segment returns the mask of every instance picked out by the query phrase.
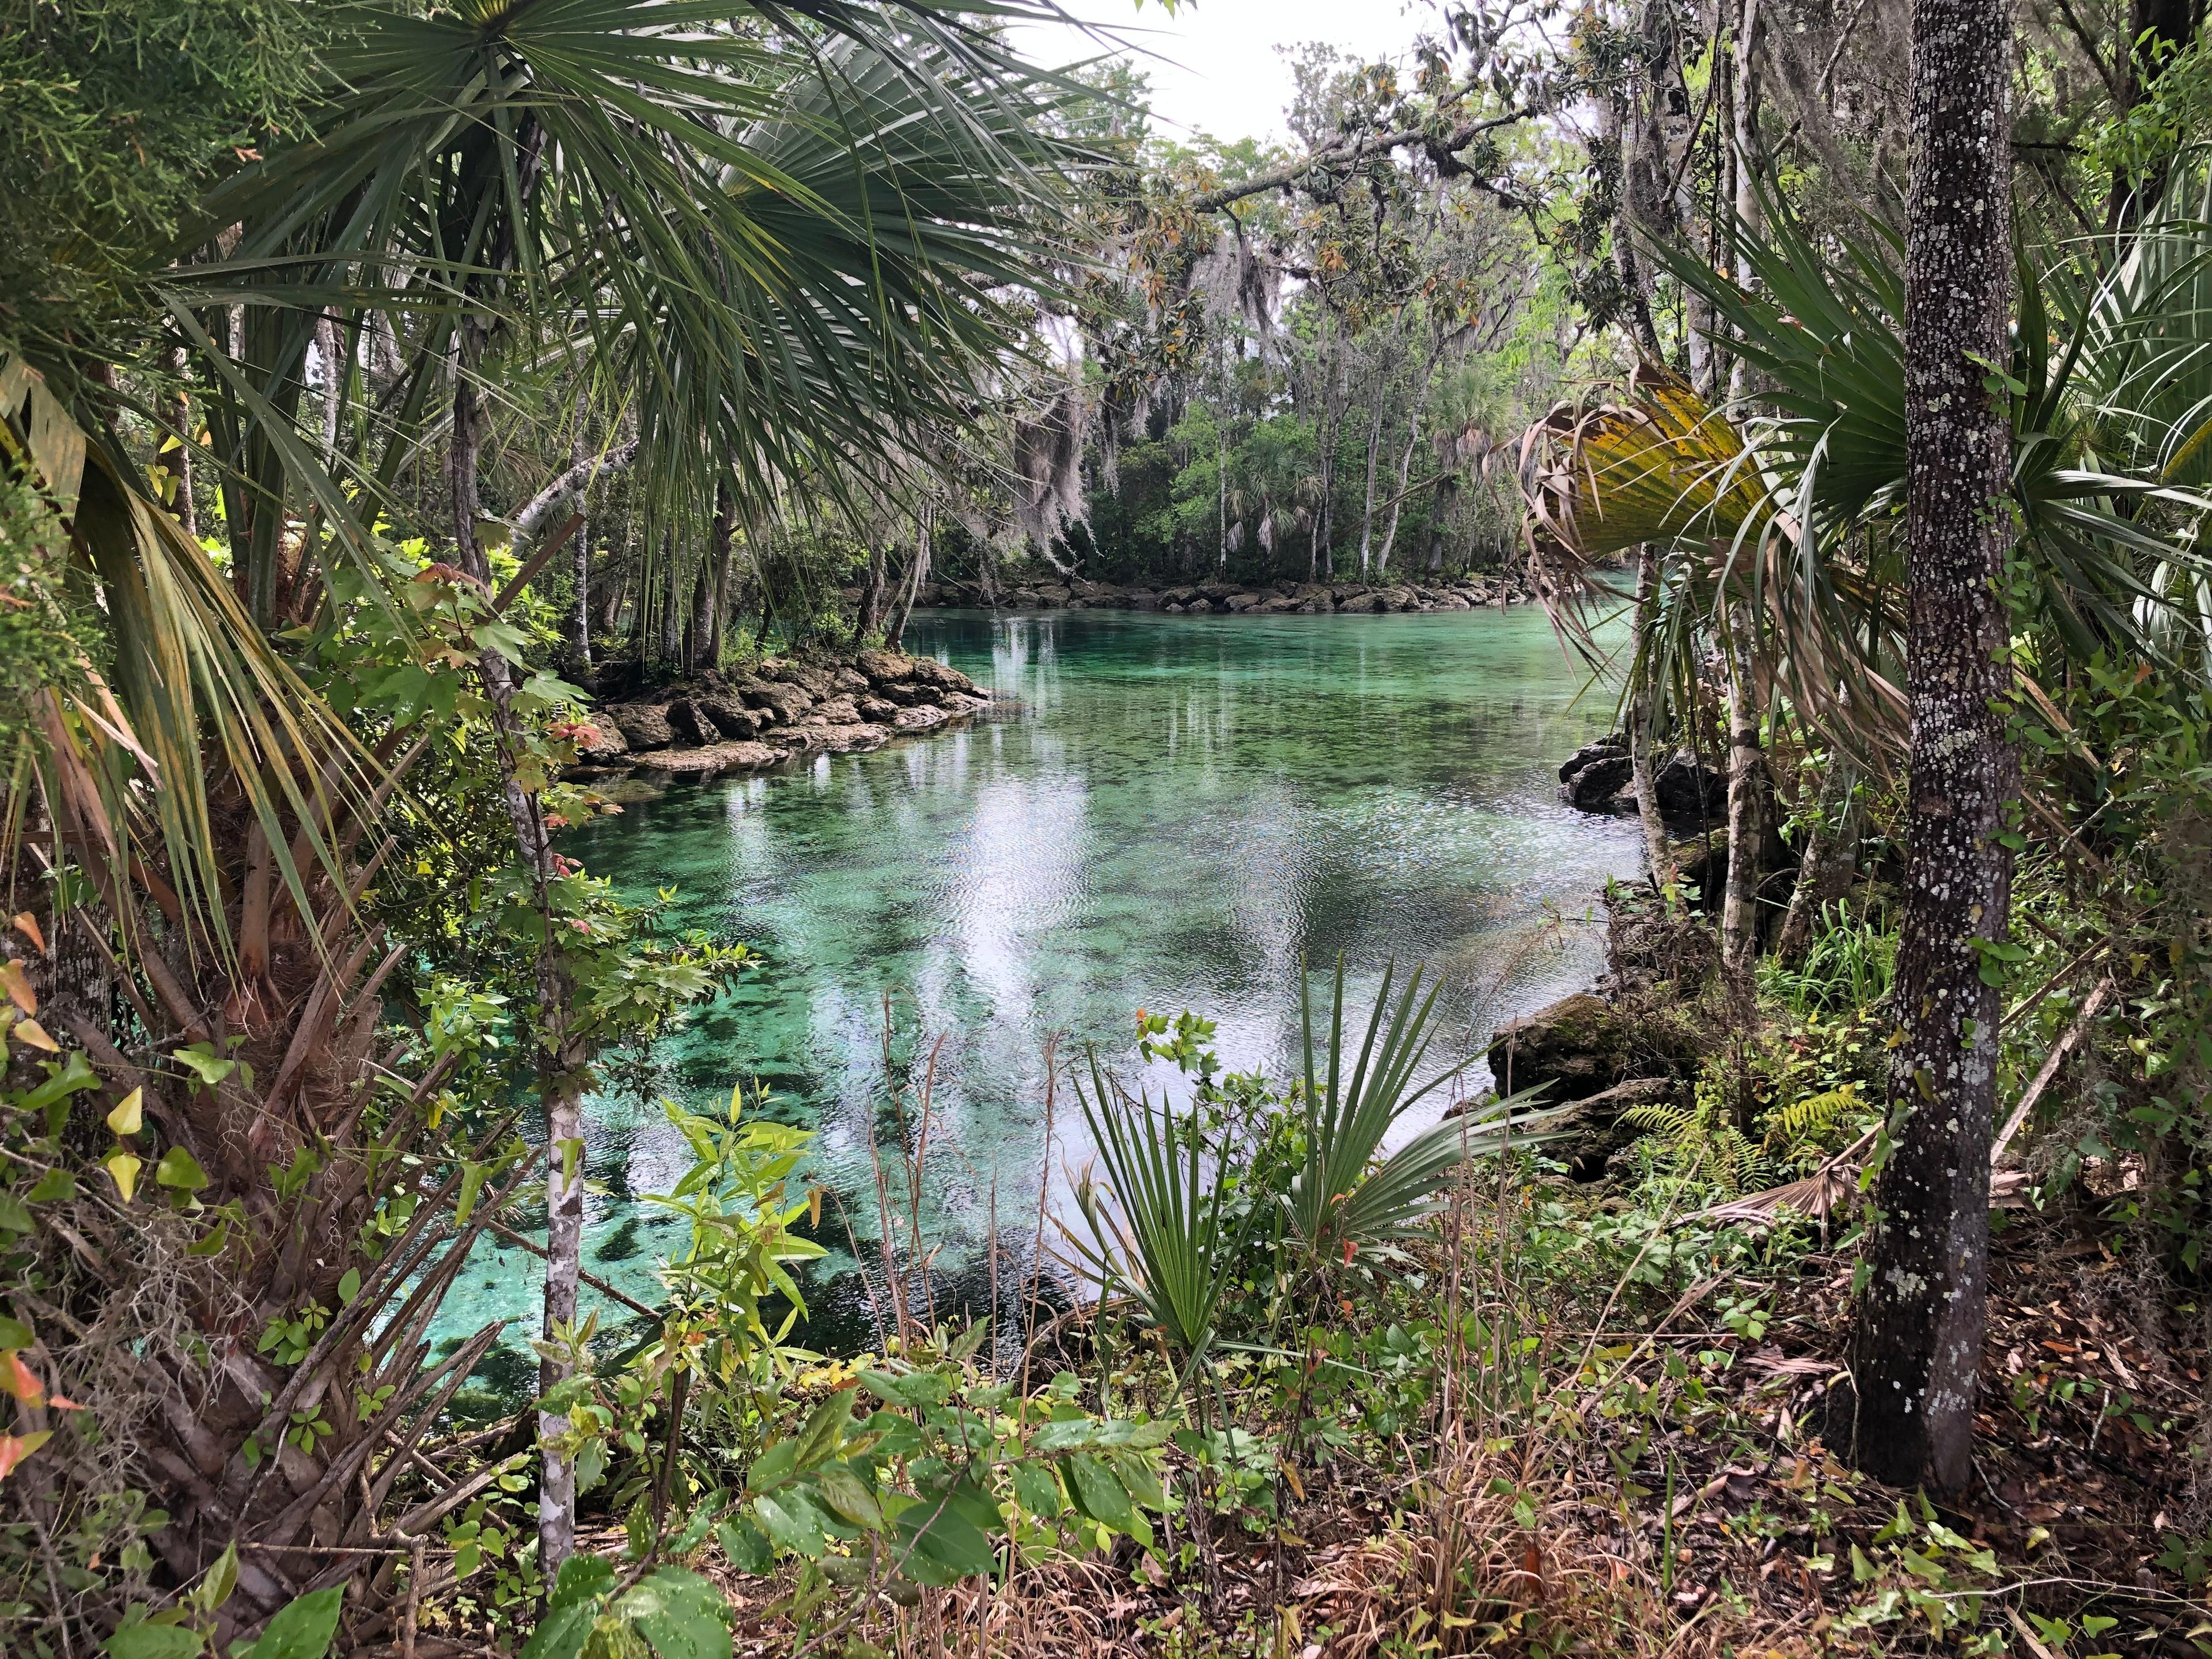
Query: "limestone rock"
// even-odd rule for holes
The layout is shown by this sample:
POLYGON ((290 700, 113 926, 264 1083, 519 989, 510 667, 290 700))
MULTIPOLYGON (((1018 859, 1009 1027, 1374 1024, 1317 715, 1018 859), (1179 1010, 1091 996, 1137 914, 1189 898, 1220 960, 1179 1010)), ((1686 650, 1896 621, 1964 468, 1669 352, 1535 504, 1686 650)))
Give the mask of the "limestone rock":
POLYGON ((811 712, 811 718, 821 720, 833 725, 851 725, 859 722, 860 716, 854 698, 849 696, 838 696, 821 703, 811 712))
POLYGON ((764 659, 759 670, 763 679, 798 688, 812 699, 818 701, 833 695, 836 690, 833 675, 823 668, 789 659, 764 659))
POLYGON ((875 648, 865 648, 858 653, 856 659, 859 671, 877 686, 906 681, 914 678, 914 660, 899 653, 875 648))
POLYGON ((878 723, 886 723, 895 716, 899 705, 879 696, 871 695, 855 699, 856 708, 864 720, 878 723))
POLYGON ((1613 794, 1632 781, 1633 763, 1626 753, 1593 760, 1578 769, 1560 788, 1562 798, 1577 809, 1587 811, 1606 811, 1613 794))
POLYGON ((749 707, 732 691, 723 690, 708 696, 694 700, 697 707, 706 713, 724 738, 733 740, 750 740, 769 722, 764 711, 749 707))
POLYGON ((1611 1088, 1626 1076, 1630 1050, 1628 1031, 1613 1007, 1588 992, 1571 994, 1494 1031, 1487 1058, 1500 1091, 1515 1092, 1540 1085, 1549 1085, 1538 1103, 1547 1106, 1585 1099, 1611 1088))
POLYGON ((577 758, 580 763, 604 765, 619 762, 628 755, 629 746, 621 730, 606 712, 603 711, 598 717, 580 722, 577 736, 577 758))
POLYGON ((728 771, 756 770, 781 763, 785 757, 780 750, 764 744, 750 742, 726 742, 704 747, 655 753, 647 764, 655 771, 686 775, 707 775, 728 771))
POLYGON ((630 751, 641 752, 669 748, 678 740, 664 706, 640 704, 616 704, 602 711, 620 732, 630 751))
POLYGON ((932 730, 946 723, 950 717, 944 708, 933 704, 925 703, 899 710, 892 723, 897 732, 908 734, 932 730))
POLYGON ((1628 750, 1625 739, 1615 733, 1597 739, 1584 745, 1560 766, 1558 775, 1562 784, 1571 781, 1575 774, 1591 763, 1601 759, 1627 756, 1628 750))
POLYGON ((669 704, 666 712, 668 722, 679 741, 688 746, 708 746, 720 743, 723 734, 708 711, 694 699, 681 699, 669 704))
POLYGON ((1656 769, 1652 781, 1661 813, 1684 819, 1719 818, 1725 813, 1727 793, 1726 778, 1717 770, 1700 763, 1693 754, 1680 750, 1656 769))
POLYGON ((833 689, 838 692, 854 696, 864 695, 872 689, 866 676, 849 666, 839 665, 832 676, 833 689))
POLYGON ((772 710, 781 723, 788 724, 799 719, 812 709, 815 700, 806 690, 794 684, 762 681, 748 682, 740 693, 750 705, 772 710))

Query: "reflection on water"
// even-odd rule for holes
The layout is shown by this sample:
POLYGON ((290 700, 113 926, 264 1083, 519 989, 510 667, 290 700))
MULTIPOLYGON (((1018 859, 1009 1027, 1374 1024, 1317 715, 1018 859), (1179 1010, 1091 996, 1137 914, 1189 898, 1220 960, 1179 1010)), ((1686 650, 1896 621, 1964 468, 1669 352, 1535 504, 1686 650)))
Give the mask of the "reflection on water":
MULTIPOLYGON (((1443 1026, 1459 1059, 1498 1021, 1589 981, 1601 953, 1591 897, 1603 878, 1637 868, 1636 826, 1574 812, 1556 800, 1556 763, 1605 726, 1612 703, 1565 659, 1540 616, 1522 611, 1417 617, 1182 618, 1103 612, 918 617, 908 641, 995 687, 1000 708, 970 729, 739 781, 634 789, 626 814, 572 831, 562 849, 639 895, 674 884, 682 921, 750 943, 764 965, 592 1103, 588 1271, 652 1301, 654 1261, 680 1242, 679 1226, 631 1196, 669 1188, 690 1160, 655 1103, 661 1094, 708 1109, 739 1080, 767 1085, 777 1115, 820 1129, 815 1176, 835 1191, 863 1252, 873 1252, 875 1204, 869 1133, 896 1155, 898 1127, 885 1089, 887 999, 890 1069, 915 1083, 933 1068, 935 1123, 923 1202, 955 1295, 996 1210, 1006 1237, 1030 1237, 1042 1178, 1060 1190, 1085 1151, 1063 1109, 1048 1170, 1042 1145, 1043 1052, 1048 1033, 1128 1063, 1134 1010, 1194 1008, 1217 1020, 1225 1066, 1285 1072, 1295 1032, 1299 963, 1346 957, 1351 982, 1366 992, 1389 959, 1445 975, 1443 1026)), ((487 1243, 447 1304, 447 1333, 536 1307, 538 1262, 487 1243)), ((845 1222, 836 1202, 824 1210, 817 1346, 869 1340, 845 1222)))

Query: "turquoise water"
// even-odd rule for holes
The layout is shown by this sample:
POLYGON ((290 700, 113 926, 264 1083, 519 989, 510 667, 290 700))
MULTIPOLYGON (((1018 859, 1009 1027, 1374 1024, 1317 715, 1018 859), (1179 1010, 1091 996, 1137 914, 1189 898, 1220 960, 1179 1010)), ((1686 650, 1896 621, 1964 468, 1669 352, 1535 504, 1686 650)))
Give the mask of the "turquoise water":
MULTIPOLYGON (((885 1008, 910 1131, 921 1075, 935 1070, 924 1208, 949 1281, 975 1263, 993 1222, 1026 1254, 1042 1180, 1060 1193, 1086 1149, 1064 1088, 1049 1159, 1043 1142, 1044 1046, 1057 1033, 1063 1057, 1086 1043, 1131 1072, 1134 1011, 1194 1009, 1219 1023, 1216 1047, 1228 1069, 1285 1072, 1296 1033, 1299 963, 1346 957, 1350 981, 1368 989, 1389 959, 1443 975, 1443 1042, 1454 1060, 1481 1046, 1495 1024, 1590 981, 1602 956, 1595 890, 1639 865, 1635 823, 1576 813, 1555 798, 1557 762, 1607 726, 1612 700, 1566 660, 1540 615, 1522 611, 1403 617, 1174 617, 1113 612, 918 617, 907 641, 993 686, 999 706, 968 729, 737 781, 671 784, 564 837, 563 850, 640 898, 673 884, 681 921, 754 946, 763 964, 592 1102, 586 1270, 653 1302, 655 1260, 680 1243, 680 1230, 633 1195, 669 1188, 690 1161, 656 1103, 664 1094, 704 1109, 726 1101, 733 1082, 766 1085, 775 1115, 818 1130, 814 1176, 838 1195, 823 1214, 815 1346, 868 1339, 844 1218, 867 1255, 876 1231, 870 1133, 896 1164, 901 1128, 885 1082, 885 1008)), ((447 1331, 535 1310, 540 1269, 533 1257, 486 1248, 448 1300, 447 1331)))

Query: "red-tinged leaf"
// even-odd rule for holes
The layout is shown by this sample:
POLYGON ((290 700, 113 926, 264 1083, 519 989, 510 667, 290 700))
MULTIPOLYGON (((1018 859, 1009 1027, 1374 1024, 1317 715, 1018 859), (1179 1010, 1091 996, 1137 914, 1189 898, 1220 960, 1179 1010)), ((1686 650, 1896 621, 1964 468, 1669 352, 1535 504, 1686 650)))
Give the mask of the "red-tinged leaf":
POLYGON ((41 1447, 51 1437, 52 1431, 41 1431, 20 1437, 9 1435, 0 1436, 0 1480, 5 1479, 19 1464, 41 1447))
POLYGON ((3 989, 10 1001, 27 1017, 36 1015, 39 1000, 28 982, 21 963, 15 959, 0 960, 0 989, 3 989))
POLYGON ((44 1389, 41 1381, 24 1363, 16 1350, 0 1351, 0 1389, 26 1405, 37 1406, 43 1401, 44 1389))
POLYGON ((48 1397, 47 1404, 53 1408, 69 1411, 82 1411, 88 1409, 81 1404, 59 1395, 52 1395, 48 1397))
POLYGON ((11 920, 11 925, 27 938, 42 955, 46 954, 46 947, 40 925, 29 911, 16 914, 11 920))

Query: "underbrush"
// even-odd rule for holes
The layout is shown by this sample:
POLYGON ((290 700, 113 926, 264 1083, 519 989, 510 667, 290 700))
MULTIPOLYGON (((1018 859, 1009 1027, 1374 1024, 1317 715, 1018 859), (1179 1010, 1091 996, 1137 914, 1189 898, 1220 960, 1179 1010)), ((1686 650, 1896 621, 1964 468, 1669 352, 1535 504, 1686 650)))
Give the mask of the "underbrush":
MULTIPOLYGON (((1213 1655, 2018 1653, 2072 1659, 2118 1651, 2201 1651, 2206 1551, 2186 1525, 2193 1345, 2140 1342, 2092 1214, 2021 1212, 1998 1238, 1981 1490, 1947 1506, 1874 1486, 1850 1468, 1853 1416, 1842 1353, 1855 1257, 1849 1214, 1728 1213, 1747 1181, 1827 1165, 1873 1116, 1856 1050, 1872 1009, 1835 999, 1840 970, 1760 1050, 1767 1104, 1750 1135, 1705 1112, 1651 1130, 1608 1182, 1569 1182, 1525 1103, 1495 1103, 1411 1137, 1391 1130, 1443 1073, 1425 1062, 1429 1004, 1411 990, 1347 1026, 1340 991, 1294 1080, 1220 1076, 1203 1018, 1143 1021, 1139 1059, 1172 1060, 1187 1084, 1179 1103, 1132 1091, 1100 1060, 1054 1078, 1077 1092, 1101 1153, 1061 1257, 1090 1289, 1078 1305, 1042 1320, 1036 1283, 994 1301, 1030 1311, 1022 1339, 931 1314, 915 1200, 944 1146, 926 1095, 890 1114, 902 1139, 879 1153, 878 1239, 855 1239, 884 1333, 878 1353, 823 1361, 763 1318, 816 1195, 787 1188, 804 1140, 736 1100, 724 1120, 683 1120, 700 1164, 671 1198, 694 1218, 664 1334, 620 1364, 585 1370, 561 1399, 602 1523, 562 1577, 527 1659, 668 1651, 635 1588, 687 1569, 714 1583, 745 1655, 1213 1655), (1752 1150, 1732 1174, 1716 1169, 1721 1127, 1752 1150)), ((490 1557, 422 1616, 421 1659, 502 1638, 490 1557)))

